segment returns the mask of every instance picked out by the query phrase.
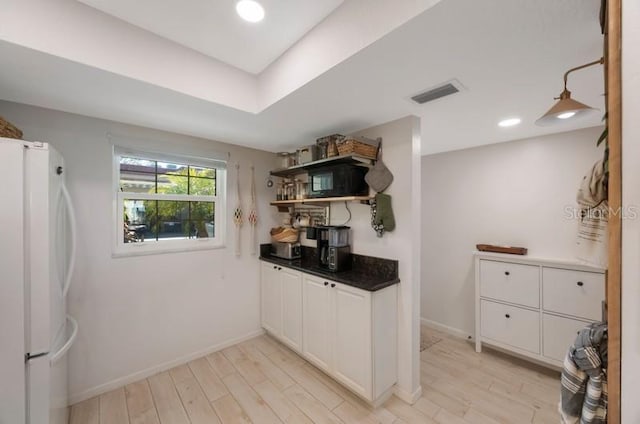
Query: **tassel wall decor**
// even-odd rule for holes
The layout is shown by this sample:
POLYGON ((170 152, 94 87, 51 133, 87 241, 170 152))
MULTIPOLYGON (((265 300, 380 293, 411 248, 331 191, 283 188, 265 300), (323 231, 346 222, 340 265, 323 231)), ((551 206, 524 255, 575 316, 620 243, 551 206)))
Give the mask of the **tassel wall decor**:
POLYGON ((256 234, 256 228, 258 219, 256 205, 256 197, 255 176, 255 172, 253 164, 251 167, 251 204, 249 213, 248 217, 248 221, 251 226, 251 246, 250 251, 252 255, 256 255, 256 247, 257 243, 256 234))
POLYGON ((240 185, 240 165, 236 163, 237 177, 237 205, 234 211, 234 221, 236 234, 235 251, 236 256, 240 256, 241 252, 241 248, 240 244, 241 238, 241 229, 243 222, 243 214, 241 206, 240 185))

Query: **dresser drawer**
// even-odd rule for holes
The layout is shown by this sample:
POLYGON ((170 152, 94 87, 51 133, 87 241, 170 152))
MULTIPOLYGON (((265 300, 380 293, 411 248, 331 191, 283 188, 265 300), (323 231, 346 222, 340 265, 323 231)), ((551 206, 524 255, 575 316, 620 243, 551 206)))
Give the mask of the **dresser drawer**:
POLYGON ((536 266, 509 263, 487 260, 480 260, 480 296, 536 308, 540 307, 540 299, 539 278, 540 268, 536 266))
POLYGON ((543 355, 552 359, 560 361, 564 361, 567 352, 569 348, 574 342, 579 331, 590 323, 586 322, 547 314, 543 314, 543 355))
POLYGON ((543 272, 543 310, 550 311, 596 321, 601 321, 601 303, 604 299, 605 291, 604 274, 589 272, 544 267, 543 272))
POLYGON ((540 316, 538 312, 485 300, 481 300, 481 336, 534 353, 540 354, 540 316))

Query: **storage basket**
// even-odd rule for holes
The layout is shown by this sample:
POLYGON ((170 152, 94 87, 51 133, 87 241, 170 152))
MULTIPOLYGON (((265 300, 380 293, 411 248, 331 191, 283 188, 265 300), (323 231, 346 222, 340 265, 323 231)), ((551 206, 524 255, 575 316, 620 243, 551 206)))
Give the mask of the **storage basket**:
POLYGON ((291 228, 279 228, 275 229, 272 229, 271 233, 271 237, 272 241, 277 242, 294 243, 298 241, 298 230, 291 228))
POLYGON ((377 159, 377 155, 380 142, 359 137, 346 137, 343 139, 337 141, 337 144, 339 155, 343 155, 356 154, 363 157, 374 160, 377 159))
POLYGON ((0 115, 0 137, 3 137, 17 139, 22 139, 23 135, 22 131, 7 121, 0 115))

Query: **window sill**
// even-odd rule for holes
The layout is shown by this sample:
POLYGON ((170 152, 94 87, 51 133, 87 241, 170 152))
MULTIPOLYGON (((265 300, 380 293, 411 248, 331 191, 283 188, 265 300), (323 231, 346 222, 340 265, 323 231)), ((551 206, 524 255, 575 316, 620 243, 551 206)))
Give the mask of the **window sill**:
POLYGON ((124 247, 119 246, 113 250, 111 257, 114 258, 122 258, 140 256, 158 255, 209 250, 217 250, 226 248, 225 244, 214 243, 210 242, 194 242, 194 245, 190 246, 165 247, 151 246, 146 246, 139 244, 132 243, 131 246, 124 247))

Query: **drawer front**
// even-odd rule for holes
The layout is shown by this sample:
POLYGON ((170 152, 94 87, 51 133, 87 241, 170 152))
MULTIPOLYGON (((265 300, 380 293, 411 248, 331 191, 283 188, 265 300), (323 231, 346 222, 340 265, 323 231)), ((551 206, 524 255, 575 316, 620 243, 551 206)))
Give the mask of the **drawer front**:
POLYGON ((590 323, 587 322, 545 314, 543 316, 543 356, 563 362, 569 348, 574 342, 579 331, 590 323))
POLYGON ((595 321, 601 321, 601 305, 605 295, 605 289, 604 274, 581 271, 551 268, 544 267, 543 272, 543 306, 544 310, 570 315, 595 321))
POLYGON ((536 308, 540 306, 539 274, 541 269, 537 266, 516 264, 487 260, 480 260, 480 296, 536 308))
POLYGON ((481 300, 481 336, 537 354, 540 354, 540 320, 538 312, 528 310, 485 300, 481 300))

